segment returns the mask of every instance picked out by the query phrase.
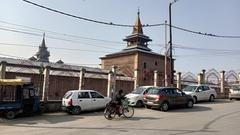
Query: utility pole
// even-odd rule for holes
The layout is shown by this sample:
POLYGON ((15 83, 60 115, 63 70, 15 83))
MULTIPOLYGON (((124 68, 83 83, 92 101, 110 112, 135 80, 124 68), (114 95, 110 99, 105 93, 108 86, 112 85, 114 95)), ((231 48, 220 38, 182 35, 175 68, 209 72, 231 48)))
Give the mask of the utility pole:
POLYGON ((169 42, 170 48, 169 46, 170 52, 170 70, 171 68, 170 73, 171 71, 170 78, 170 83, 173 87, 174 81, 174 71, 173 64, 172 49, 172 24, 171 20, 172 22, 171 17, 171 7, 173 3, 171 1, 169 4, 169 32, 170 36, 169 39, 170 37, 169 42))
POLYGON ((168 51, 170 50, 168 50, 167 35, 167 22, 165 19, 165 74, 164 72, 165 76, 164 80, 165 86, 166 88, 168 85, 168 76, 167 72, 168 66, 167 67, 168 61, 168 51))

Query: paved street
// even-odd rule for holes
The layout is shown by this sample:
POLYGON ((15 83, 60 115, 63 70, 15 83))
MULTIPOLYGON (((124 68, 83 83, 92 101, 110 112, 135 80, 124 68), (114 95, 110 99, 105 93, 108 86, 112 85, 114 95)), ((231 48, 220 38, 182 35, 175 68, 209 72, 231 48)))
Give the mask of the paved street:
POLYGON ((119 118, 112 120, 106 120, 103 116, 102 111, 85 113, 75 116, 64 113, 50 113, 39 116, 26 117, 22 117, 12 120, 0 119, 0 135, 22 135, 20 134, 28 135, 74 135, 78 134, 83 135, 132 135, 136 134, 139 135, 153 134, 170 135, 185 135, 183 134, 192 135, 238 135, 240 131, 240 101, 218 100, 213 103, 203 102, 195 105, 193 109, 174 109, 167 112, 162 112, 157 110, 139 109, 135 109, 135 113, 134 117, 129 119, 119 118))

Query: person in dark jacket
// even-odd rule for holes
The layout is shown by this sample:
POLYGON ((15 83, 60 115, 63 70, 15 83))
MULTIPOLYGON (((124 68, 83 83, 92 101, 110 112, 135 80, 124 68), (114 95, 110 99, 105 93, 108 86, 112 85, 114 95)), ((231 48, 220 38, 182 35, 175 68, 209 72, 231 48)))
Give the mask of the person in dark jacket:
POLYGON ((119 90, 115 96, 116 105, 118 105, 116 107, 118 116, 121 116, 122 111, 121 113, 121 108, 120 108, 122 104, 122 101, 120 101, 125 99, 125 94, 124 96, 123 90, 119 90))

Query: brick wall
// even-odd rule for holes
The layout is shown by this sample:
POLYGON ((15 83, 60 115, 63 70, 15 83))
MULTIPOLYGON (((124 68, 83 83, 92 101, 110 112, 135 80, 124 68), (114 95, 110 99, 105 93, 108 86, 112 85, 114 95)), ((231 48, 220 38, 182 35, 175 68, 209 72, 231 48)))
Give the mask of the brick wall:
POLYGON ((108 58, 106 59, 102 59, 102 66, 101 68, 103 69, 110 70, 112 67, 114 65, 118 67, 118 70, 122 71, 125 74, 130 77, 133 77, 134 76, 134 72, 135 66, 134 68, 135 60, 135 54, 131 54, 133 55, 127 55, 118 57, 114 57, 109 59, 108 58))
MULTIPOLYGON (((61 100, 63 96, 68 90, 72 90, 80 88, 79 87, 79 78, 77 77, 65 76, 61 76, 51 75, 49 81, 49 87, 48 100, 61 100)), ((95 78, 85 78, 84 81, 84 89, 91 89, 96 90, 105 96, 107 95, 107 86, 108 81, 107 79, 95 78)), ((9 79, 13 79, 17 77, 17 76, 22 77, 26 77, 31 78, 32 82, 34 83, 34 87, 40 90, 40 89, 42 89, 43 83, 43 75, 35 74, 23 73, 19 73, 7 72, 6 74, 6 78, 9 79)), ((117 80, 116 88, 117 90, 122 89, 125 91, 123 92, 128 92, 132 91, 133 87, 133 81, 129 81, 117 80)), ((43 92, 39 91, 39 94, 41 98, 42 93, 43 92)))

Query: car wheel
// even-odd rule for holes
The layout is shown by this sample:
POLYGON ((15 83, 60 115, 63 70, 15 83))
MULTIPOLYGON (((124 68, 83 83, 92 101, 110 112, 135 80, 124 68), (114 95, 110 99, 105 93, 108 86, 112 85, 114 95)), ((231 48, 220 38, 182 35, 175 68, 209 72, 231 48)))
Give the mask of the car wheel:
POLYGON ((8 119, 13 119, 15 116, 15 112, 13 111, 8 111, 5 113, 5 117, 8 119))
POLYGON ((232 100, 232 98, 229 98, 229 100, 232 100))
POLYGON ((166 111, 164 112, 168 111, 169 107, 169 104, 167 102, 163 102, 160 109, 163 111, 166 111))
POLYGON ((214 102, 215 97, 212 95, 209 97, 209 101, 211 102, 214 102))
POLYGON ((196 104, 197 102, 197 97, 195 95, 193 98, 193 103, 196 104))
POLYGON ((194 103, 192 102, 194 101, 190 100, 188 101, 186 106, 188 107, 186 108, 192 108, 194 103))
POLYGON ((142 101, 140 100, 139 99, 136 103, 136 107, 142 107, 144 105, 142 101))
POLYGON ((73 107, 72 110, 72 114, 75 115, 80 114, 81 110, 81 108, 79 107, 73 107))
POLYGON ((151 106, 145 105, 145 108, 150 109, 151 109, 151 106))

